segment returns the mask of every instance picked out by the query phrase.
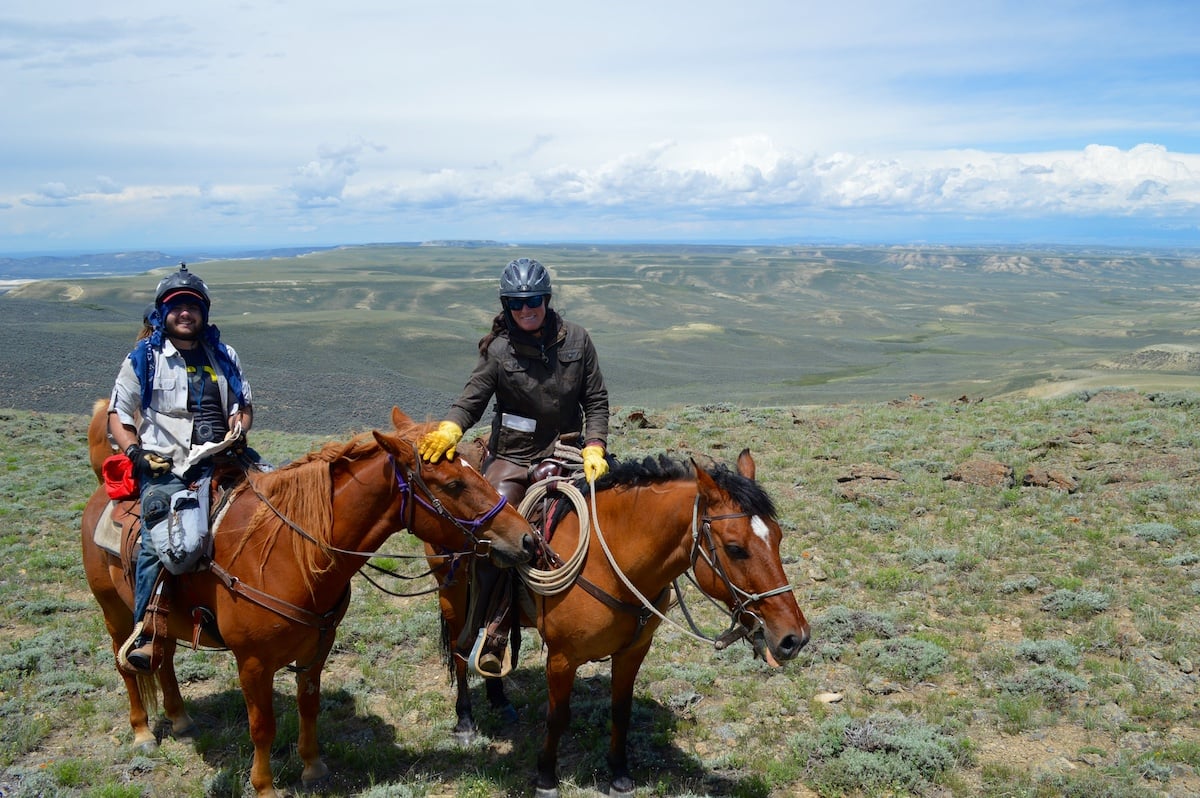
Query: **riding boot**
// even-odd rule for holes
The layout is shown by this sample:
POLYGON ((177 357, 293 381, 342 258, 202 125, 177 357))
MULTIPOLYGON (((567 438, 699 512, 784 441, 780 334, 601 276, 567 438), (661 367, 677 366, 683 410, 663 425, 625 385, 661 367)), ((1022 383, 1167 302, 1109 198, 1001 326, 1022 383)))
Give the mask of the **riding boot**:
MULTIPOLYGON (((472 657, 476 671, 486 678, 501 678, 512 667, 515 654, 509 655, 509 642, 514 626, 512 597, 514 586, 512 570, 498 568, 485 559, 475 561, 472 585, 473 594, 464 635, 469 635, 475 646, 472 657)), ((494 459, 485 466, 484 476, 513 507, 519 507, 527 489, 528 468, 500 459, 494 459)))
POLYGON ((511 623, 507 616, 510 603, 511 585, 511 572, 497 568, 484 558, 473 563, 467 620, 458 643, 459 651, 470 652, 469 658, 480 675, 487 677, 502 676, 505 670, 504 663, 511 623))
POLYGON ((487 622, 481 633, 484 637, 477 663, 478 670, 485 675, 497 677, 504 675, 505 669, 505 655, 508 648, 513 622, 513 610, 512 593, 513 585, 511 568, 497 572, 485 618, 487 622))
POLYGON ((137 627, 132 642, 122 653, 124 662, 133 670, 139 673, 152 673, 160 666, 165 656, 164 643, 169 633, 168 618, 170 608, 168 583, 165 574, 161 574, 144 617, 137 627))

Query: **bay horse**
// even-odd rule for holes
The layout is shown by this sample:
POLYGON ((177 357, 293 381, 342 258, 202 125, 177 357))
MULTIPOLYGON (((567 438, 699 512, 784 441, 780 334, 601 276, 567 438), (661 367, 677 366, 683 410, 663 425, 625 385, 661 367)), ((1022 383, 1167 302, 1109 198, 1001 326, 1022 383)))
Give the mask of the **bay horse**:
MULTIPOLYGON (((230 650, 236 659, 254 750, 250 781, 259 798, 277 798, 269 757, 277 729, 273 706, 273 676, 281 668, 295 663, 299 720, 298 752, 303 762, 302 780, 307 787, 330 772, 319 756, 316 730, 322 669, 334 643, 336 630, 349 604, 351 578, 391 535, 403 529, 447 551, 485 553, 502 567, 527 561, 533 552, 535 531, 513 506, 507 504, 477 471, 460 459, 431 465, 417 457, 415 442, 428 428, 393 408, 391 433, 376 431, 329 444, 278 470, 247 476, 251 486, 236 493, 215 530, 211 569, 173 576, 166 657, 156 673, 166 715, 176 736, 192 731, 193 724, 184 707, 172 659, 178 640, 230 650), (202 626, 194 617, 208 612, 216 624, 202 626)), ((89 500, 82 517, 83 561, 88 583, 103 612, 115 655, 133 630, 130 564, 96 544, 94 531, 110 499, 102 486, 89 500)), ((153 679, 122 673, 130 704, 129 717, 136 747, 153 750, 158 743, 148 724, 147 706, 158 707, 153 679)), ((102 442, 88 440, 91 452, 104 453, 102 442)), ((135 511, 127 503, 113 515, 135 511)))
MULTIPOLYGON (((782 534, 771 498, 755 480, 755 462, 747 449, 737 459, 737 473, 720 464, 705 468, 660 457, 615 464, 607 475, 596 481, 586 558, 580 575, 563 593, 533 596, 536 617, 521 616, 523 626, 536 626, 544 642, 549 696, 543 745, 537 759, 536 798, 558 797, 557 751, 570 720, 570 696, 579 666, 611 657, 611 734, 607 759, 612 773, 610 795, 632 795, 634 788, 626 751, 635 679, 662 618, 649 611, 624 582, 617 570, 661 613, 668 607, 672 582, 688 570, 702 592, 728 607, 732 626, 716 643, 720 648, 741 637, 748 638, 758 654, 772 667, 795 657, 810 638, 810 627, 795 599, 780 558, 782 534)), ((453 652, 467 613, 469 579, 448 579, 449 567, 431 556, 430 563, 438 577, 444 641, 448 645, 457 688, 455 737, 469 740, 476 730, 467 683, 467 660, 453 652)), ((571 502, 563 501, 547 525, 555 552, 570 554, 579 544, 580 519, 571 502)), ((499 678, 487 678, 488 699, 510 719, 516 719, 499 678)))

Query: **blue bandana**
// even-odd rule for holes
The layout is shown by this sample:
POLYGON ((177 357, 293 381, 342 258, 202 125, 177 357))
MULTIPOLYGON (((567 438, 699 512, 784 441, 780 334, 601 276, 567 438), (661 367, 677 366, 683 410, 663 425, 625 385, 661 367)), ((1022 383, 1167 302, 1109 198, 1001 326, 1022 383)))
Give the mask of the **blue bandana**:
MULTIPOLYGON (((141 406, 143 410, 149 408, 152 396, 155 358, 152 353, 162 352, 164 337, 163 308, 159 308, 147 318, 153 329, 150 336, 139 341, 128 357, 141 387, 141 406)), ((220 341, 219 329, 214 325, 206 324, 203 333, 204 341, 215 355, 216 365, 227 378, 231 394, 240 406, 245 407, 246 403, 241 375, 232 358, 227 346, 220 341)))

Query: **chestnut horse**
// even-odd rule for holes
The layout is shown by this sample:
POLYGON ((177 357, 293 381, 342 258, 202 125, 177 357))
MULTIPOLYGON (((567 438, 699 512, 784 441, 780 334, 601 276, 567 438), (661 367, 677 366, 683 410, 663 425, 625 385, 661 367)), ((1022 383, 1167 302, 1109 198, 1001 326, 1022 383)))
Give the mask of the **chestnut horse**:
MULTIPOLYGON (((316 732, 322 670, 349 602, 351 578, 393 533, 403 529, 448 551, 487 551, 498 565, 509 566, 530 560, 535 531, 475 470, 460 460, 431 465, 420 462, 414 443, 429 425, 414 423, 396 407, 392 412, 393 432, 361 434, 346 442, 332 443, 274 472, 250 475, 250 488, 236 493, 215 530, 211 569, 174 576, 165 660, 157 671, 165 712, 175 735, 190 731, 193 725, 183 705, 172 659, 177 639, 230 649, 236 660, 254 749, 250 780, 259 798, 277 798, 269 757, 276 732, 272 679, 278 670, 295 662, 299 723, 298 752, 303 762, 302 780, 307 786, 329 773, 319 756, 316 732), (193 617, 209 612, 216 625, 193 628, 193 617)), ((86 505, 82 522, 83 559, 88 582, 102 609, 115 654, 133 629, 130 565, 96 544, 93 532, 110 499, 101 487, 86 505)), ((153 679, 122 674, 129 697, 134 744, 152 750, 158 743, 148 724, 147 703, 154 709, 158 704, 153 679)), ((102 441, 88 441, 92 452, 103 453, 102 441)))
MULTIPOLYGON (((522 617, 522 624, 538 628, 547 652, 548 707, 544 741, 537 763, 537 798, 558 796, 557 750, 570 718, 570 695, 579 666, 611 656, 611 735, 608 756, 613 796, 632 794, 634 787, 626 751, 635 680, 661 618, 649 611, 616 571, 660 612, 667 608, 672 582, 690 569, 695 583, 704 593, 729 607, 732 626, 717 644, 721 647, 744 636, 772 667, 795 657, 810 638, 810 626, 797 604, 782 565, 780 551, 782 535, 771 499, 755 480, 755 463, 747 449, 738 457, 738 473, 719 465, 706 469, 661 457, 617 464, 596 483, 586 559, 580 576, 564 591, 554 595, 535 595, 536 618, 522 617)), ((431 557, 430 566, 439 567, 440 597, 446 642, 453 647, 466 617, 468 584, 465 578, 447 580, 449 567, 431 557)), ((579 544, 580 520, 571 502, 562 502, 547 528, 552 530, 553 550, 569 555, 579 544)), ((451 651, 457 686, 455 736, 470 738, 475 730, 467 684, 467 661, 451 651)), ((485 679, 491 703, 515 718, 498 678, 485 679)))

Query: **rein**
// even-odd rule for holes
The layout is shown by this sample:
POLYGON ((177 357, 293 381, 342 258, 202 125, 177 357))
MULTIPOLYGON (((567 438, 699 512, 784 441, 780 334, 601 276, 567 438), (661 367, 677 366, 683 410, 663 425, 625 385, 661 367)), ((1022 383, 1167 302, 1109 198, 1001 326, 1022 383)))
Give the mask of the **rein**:
POLYGON ((715 554, 716 547, 711 528, 711 521, 749 517, 749 512, 714 516, 701 516, 699 510, 701 496, 697 493, 693 509, 691 565, 687 572, 688 580, 697 585, 694 573, 696 562, 701 557, 721 579, 737 602, 735 608, 731 610, 713 601, 714 605, 727 614, 731 622, 730 628, 714 639, 703 634, 687 610, 676 580, 675 584, 678 603, 691 629, 685 628, 662 612, 635 587, 617 563, 600 528, 595 501, 595 486, 591 485, 592 522, 598 539, 611 567, 625 586, 635 595, 645 609, 697 641, 713 643, 716 650, 722 650, 740 638, 751 636, 765 626, 764 619, 748 606, 765 598, 792 591, 792 585, 786 584, 761 594, 748 593, 732 583, 715 554), (744 614, 753 618, 753 626, 746 625, 741 619, 744 614), (707 550, 701 548, 701 531, 707 550))
MULTIPOLYGON (((477 536, 479 529, 497 515, 507 503, 502 495, 496 505, 474 520, 459 519, 451 513, 431 491, 420 475, 420 457, 415 457, 416 469, 409 472, 407 481, 394 456, 389 453, 389 458, 401 496, 401 516, 406 517, 405 528, 411 533, 417 504, 449 521, 460 530, 472 545, 468 550, 441 556, 453 559, 463 555, 486 556, 491 542, 477 536), (414 483, 425 496, 418 495, 414 489, 414 483)), ((322 615, 285 601, 246 584, 214 561, 210 561, 210 569, 231 592, 245 597, 253 603, 292 621, 324 631, 330 627, 325 622, 343 606, 349 597, 349 584, 334 609, 322 615)), ((412 558, 423 555, 385 554, 344 549, 319 541, 275 506, 259 489, 246 471, 246 481, 256 497, 287 526, 304 539, 325 551, 369 559, 373 557, 412 558)), ((422 595, 433 590, 412 594, 400 594, 387 590, 361 572, 361 567, 358 572, 372 585, 391 595, 422 595)))
MULTIPOLYGON (((492 520, 503 508, 508 501, 501 495, 497 504, 476 519, 461 519, 453 515, 430 490, 420 474, 420 457, 415 458, 416 470, 409 471, 407 480, 394 456, 389 454, 389 458, 401 496, 401 515, 406 517, 404 529, 411 533, 417 504, 447 520, 464 534, 472 546, 464 552, 479 556, 487 556, 492 542, 478 537, 478 530, 492 520), (418 495, 413 488, 414 482, 425 496, 418 495)), ((369 551, 344 549, 319 541, 270 502, 247 475, 247 480, 256 497, 286 525, 307 541, 327 552, 367 558, 380 557, 399 559, 410 559, 425 558, 425 555, 391 554, 369 551)))

